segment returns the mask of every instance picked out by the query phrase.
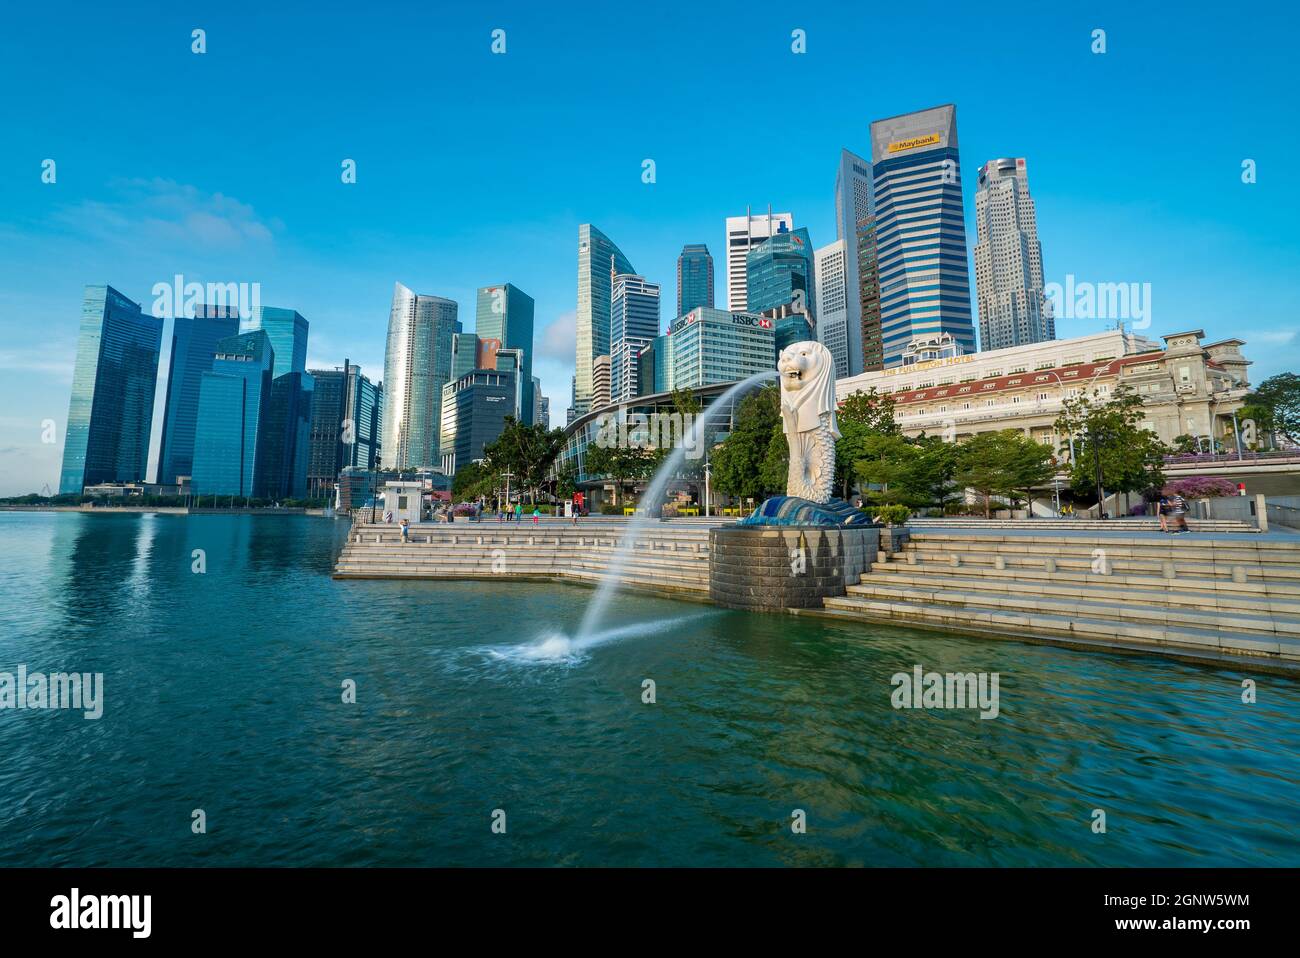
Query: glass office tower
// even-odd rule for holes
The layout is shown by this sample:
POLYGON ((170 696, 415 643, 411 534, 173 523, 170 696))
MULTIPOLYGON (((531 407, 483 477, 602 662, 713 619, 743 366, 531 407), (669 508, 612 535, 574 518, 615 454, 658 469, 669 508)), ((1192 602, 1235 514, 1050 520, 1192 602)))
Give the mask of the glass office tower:
POLYGON ((260 329, 266 332, 275 355, 276 361, 273 378, 292 372, 306 372, 305 366, 309 325, 307 320, 295 310, 275 307, 258 307, 250 317, 241 321, 239 332, 249 332, 260 329))
POLYGON ((196 495, 219 495, 250 497, 257 494, 259 436, 267 420, 273 380, 274 352, 267 334, 260 329, 224 339, 217 344, 212 369, 202 375, 194 452, 192 488, 196 495))
POLYGON ((573 403, 576 415, 591 410, 594 393, 593 368, 597 357, 610 354, 610 310, 613 276, 620 274, 635 274, 635 269, 619 248, 594 226, 583 224, 579 226, 575 385, 573 403))
POLYGON ((534 398, 532 380, 532 361, 534 345, 534 299, 511 284, 508 283, 480 288, 477 293, 476 316, 476 333, 479 338, 498 340, 501 348, 522 350, 523 362, 521 383, 522 407, 520 421, 527 425, 533 422, 534 398))
POLYGON ((85 286, 59 487, 62 494, 80 494, 85 486, 106 482, 143 482, 146 477, 163 320, 143 313, 140 306, 109 286, 85 286))
POLYGON ((715 300, 713 259, 706 244, 687 244, 683 248, 677 262, 677 311, 675 316, 679 317, 700 306, 712 308, 715 300))
POLYGON ((479 362, 481 349, 479 337, 474 333, 453 333, 452 342, 451 379, 457 379, 479 367, 479 362))
POLYGON ((310 443, 311 409, 314 391, 314 378, 304 372, 290 372, 273 379, 265 422, 259 433, 258 467, 255 485, 255 496, 268 499, 301 498, 306 497, 310 443))
POLYGON ((382 414, 382 386, 374 383, 346 358, 343 367, 330 370, 311 370, 310 374, 315 383, 311 409, 310 449, 308 459, 308 495, 314 498, 329 497, 342 470, 350 466, 369 471, 375 468, 382 414))
POLYGON ((239 318, 235 307, 199 305, 192 317, 180 316, 174 318, 160 447, 157 481, 164 484, 176 483, 179 476, 192 476, 195 433, 197 426, 199 396, 203 373, 211 371, 217 344, 222 340, 238 334, 239 318))
POLYGON ((384 466, 400 469, 435 468, 439 462, 442 387, 450 380, 453 336, 462 331, 456 302, 444 298, 417 294, 400 283, 395 283, 386 345, 384 379, 385 397, 381 451, 384 466))
POLYGON ((757 245, 747 255, 747 313, 757 313, 789 304, 802 304, 811 314, 815 307, 814 253, 806 227, 779 233, 757 245))

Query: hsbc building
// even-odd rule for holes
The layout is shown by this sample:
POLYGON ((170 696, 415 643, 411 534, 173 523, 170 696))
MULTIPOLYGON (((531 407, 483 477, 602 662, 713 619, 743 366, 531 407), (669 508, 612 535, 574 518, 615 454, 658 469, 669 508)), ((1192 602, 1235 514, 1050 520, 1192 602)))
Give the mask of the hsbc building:
POLYGON ((706 307, 698 307, 670 324, 667 338, 669 389, 683 389, 737 381, 754 374, 775 368, 775 320, 750 312, 734 312, 706 307))

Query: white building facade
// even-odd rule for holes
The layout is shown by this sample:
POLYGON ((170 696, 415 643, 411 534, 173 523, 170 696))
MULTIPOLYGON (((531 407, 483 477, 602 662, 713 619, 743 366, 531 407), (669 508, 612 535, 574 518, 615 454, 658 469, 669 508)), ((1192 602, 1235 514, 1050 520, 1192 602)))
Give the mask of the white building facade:
POLYGON ((1057 434, 1055 423, 1066 399, 1088 394, 1103 402, 1123 385, 1143 399, 1146 426, 1168 445, 1181 435, 1211 438, 1232 447, 1235 437, 1232 417, 1249 390, 1247 361, 1240 351, 1243 341, 1231 338, 1202 346, 1202 330, 1165 335, 1163 344, 1129 332, 1114 330, 1086 336, 955 356, 877 371, 837 380, 836 391, 839 401, 855 392, 877 391, 894 399, 896 420, 906 436, 930 435, 958 442, 980 433, 1012 428, 1061 452, 1070 438, 1057 434))
POLYGON ((848 243, 842 238, 819 249, 814 252, 816 337, 830 352, 834 360, 837 378, 849 376, 852 370, 849 342, 849 327, 851 312, 849 308, 851 285, 849 262, 851 258, 848 243))

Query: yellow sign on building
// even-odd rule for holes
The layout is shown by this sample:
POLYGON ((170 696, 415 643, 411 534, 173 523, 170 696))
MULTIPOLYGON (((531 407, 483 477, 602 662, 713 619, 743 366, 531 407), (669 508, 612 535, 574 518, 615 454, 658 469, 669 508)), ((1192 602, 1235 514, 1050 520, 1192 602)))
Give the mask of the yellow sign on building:
POLYGON ((926 146, 938 145, 941 141, 941 135, 936 133, 906 139, 890 143, 887 148, 887 152, 891 154, 926 146))

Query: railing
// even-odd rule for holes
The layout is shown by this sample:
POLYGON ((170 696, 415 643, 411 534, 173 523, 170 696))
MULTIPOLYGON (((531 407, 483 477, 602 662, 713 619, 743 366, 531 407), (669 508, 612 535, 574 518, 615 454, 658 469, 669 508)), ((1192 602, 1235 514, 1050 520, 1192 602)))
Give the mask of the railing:
POLYGON ((1300 461, 1300 450, 1270 450, 1249 452, 1244 450, 1240 456, 1235 452, 1223 453, 1194 453, 1170 455, 1163 457, 1166 465, 1193 465, 1260 461, 1281 462, 1300 461))

